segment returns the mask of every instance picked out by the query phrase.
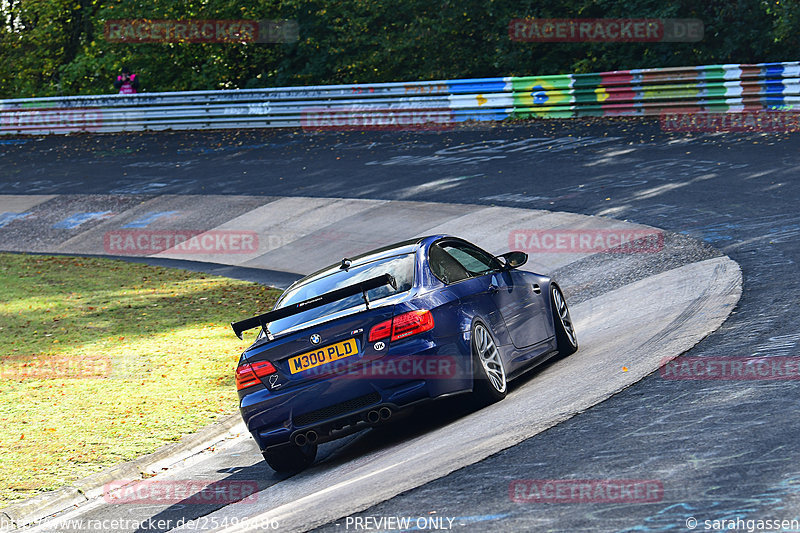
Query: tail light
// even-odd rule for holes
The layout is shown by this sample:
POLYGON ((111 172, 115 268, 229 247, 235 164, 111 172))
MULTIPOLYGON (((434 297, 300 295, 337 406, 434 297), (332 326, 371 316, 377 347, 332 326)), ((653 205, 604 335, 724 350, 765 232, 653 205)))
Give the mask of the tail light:
POLYGON ((391 341, 398 340, 433 329, 434 323, 432 313, 428 310, 419 310, 403 313, 376 325, 371 328, 368 339, 372 342, 386 338, 391 336, 391 341))
POLYGON ((392 318, 376 325, 371 328, 369 335, 369 342, 373 342, 381 339, 386 338, 391 336, 392 324, 392 318))
POLYGON ((277 372, 273 365, 268 361, 260 361, 253 363, 244 363, 237 368, 235 374, 235 378, 237 390, 241 390, 261 383, 260 378, 264 377, 277 372))

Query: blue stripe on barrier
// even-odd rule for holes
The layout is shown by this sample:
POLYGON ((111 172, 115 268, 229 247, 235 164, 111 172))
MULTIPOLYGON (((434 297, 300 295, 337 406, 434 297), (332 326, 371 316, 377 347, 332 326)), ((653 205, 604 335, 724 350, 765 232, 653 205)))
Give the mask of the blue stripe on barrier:
POLYGON ((463 122, 471 120, 482 121, 500 121, 504 120, 510 116, 509 112, 504 110, 490 109, 483 110, 457 109, 452 111, 453 120, 456 122, 463 122))
POLYGON ((486 78, 482 79, 474 79, 452 80, 446 82, 452 95, 453 94, 496 92, 504 92, 506 89, 506 82, 504 78, 486 78))
POLYGON ((765 80, 763 84, 765 92, 769 95, 776 94, 783 94, 785 87, 782 81, 778 80, 765 80))
POLYGON ((784 65, 781 63, 765 63, 762 67, 763 75, 766 77, 782 77, 784 70, 784 65))
POLYGON ((783 97, 768 96, 763 99, 764 104, 770 106, 780 106, 784 105, 785 101, 783 97))

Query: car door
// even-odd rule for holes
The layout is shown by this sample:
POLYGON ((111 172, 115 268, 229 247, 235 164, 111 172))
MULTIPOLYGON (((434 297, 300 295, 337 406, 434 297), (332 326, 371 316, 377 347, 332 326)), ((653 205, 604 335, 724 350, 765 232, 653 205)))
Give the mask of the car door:
POLYGON ((514 269, 504 269, 500 263, 494 256, 467 242, 458 240, 443 241, 440 246, 462 266, 473 278, 481 281, 500 313, 513 343, 515 347, 522 348, 534 345, 548 338, 549 334, 546 317, 547 307, 544 300, 546 296, 538 285, 528 279, 528 274, 514 269))
POLYGON ((482 315, 497 338, 499 344, 508 344, 510 340, 505 323, 490 291, 490 277, 472 275, 467 269, 442 247, 447 241, 441 241, 432 245, 429 251, 429 265, 431 270, 436 277, 447 285, 448 291, 459 300, 459 304, 468 316, 482 315))
POLYGON ((508 328, 514 344, 518 348, 524 348, 534 345, 547 339, 551 336, 545 299, 548 295, 535 280, 530 280, 525 272, 512 269, 494 275, 496 279, 494 283, 498 288, 494 295, 495 302, 503 317, 508 328))

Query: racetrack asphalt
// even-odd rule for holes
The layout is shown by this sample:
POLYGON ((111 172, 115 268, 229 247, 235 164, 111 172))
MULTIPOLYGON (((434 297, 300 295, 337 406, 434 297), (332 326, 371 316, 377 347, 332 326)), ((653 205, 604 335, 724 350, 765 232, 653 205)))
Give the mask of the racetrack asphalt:
MULTIPOLYGON (((797 268, 800 215, 797 211, 798 136, 769 134, 669 134, 660 132, 656 123, 629 121, 614 123, 575 121, 435 133, 325 133, 263 132, 54 137, 0 146, 0 194, 231 194, 365 198, 499 205, 603 215, 658 227, 711 244, 741 264, 745 289, 736 311, 721 328, 690 351, 691 357, 796 356, 799 336, 797 268)), ((484 460, 374 506, 358 516, 454 516, 465 530, 576 530, 686 531, 686 519, 755 518, 799 518, 798 421, 795 411, 797 381, 667 381, 655 373, 586 412, 484 460), (663 479, 664 499, 653 503, 599 504, 514 503, 509 499, 509 483, 516 479, 567 479, 663 479)), ((343 530, 345 521, 322 528, 343 530)))

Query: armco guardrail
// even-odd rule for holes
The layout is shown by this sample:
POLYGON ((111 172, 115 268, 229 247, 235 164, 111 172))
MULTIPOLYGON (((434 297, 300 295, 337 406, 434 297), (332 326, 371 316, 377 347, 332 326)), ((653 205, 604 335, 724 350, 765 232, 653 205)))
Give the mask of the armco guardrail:
POLYGON ((656 115, 672 112, 701 113, 791 109, 800 102, 800 62, 715 65, 697 67, 640 69, 599 73, 436 81, 233 90, 107 95, 0 100, 0 134, 30 134, 158 130, 299 127, 310 129, 348 129, 436 127, 471 120, 502 120, 512 117, 566 118, 589 116, 656 115))

